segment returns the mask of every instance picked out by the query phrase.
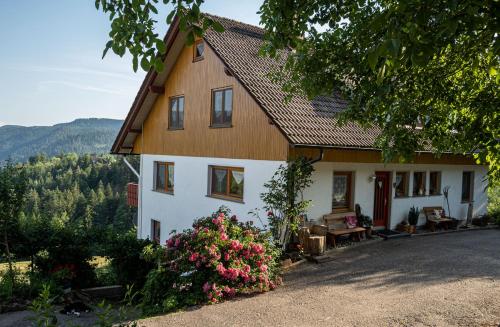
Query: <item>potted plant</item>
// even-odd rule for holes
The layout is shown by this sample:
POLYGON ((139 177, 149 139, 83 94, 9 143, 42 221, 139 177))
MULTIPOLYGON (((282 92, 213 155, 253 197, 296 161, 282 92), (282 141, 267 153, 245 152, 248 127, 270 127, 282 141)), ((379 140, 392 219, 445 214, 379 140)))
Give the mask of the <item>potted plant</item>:
POLYGON ((417 225, 420 212, 419 208, 414 206, 413 205, 410 209, 408 216, 408 222, 410 226, 409 231, 409 233, 415 233, 416 229, 416 225, 417 225))
POLYGON ((371 239, 372 237, 372 230, 373 222, 371 218, 371 217, 364 215, 360 215, 358 218, 358 222, 360 226, 366 229, 365 234, 366 232, 366 237, 371 239))

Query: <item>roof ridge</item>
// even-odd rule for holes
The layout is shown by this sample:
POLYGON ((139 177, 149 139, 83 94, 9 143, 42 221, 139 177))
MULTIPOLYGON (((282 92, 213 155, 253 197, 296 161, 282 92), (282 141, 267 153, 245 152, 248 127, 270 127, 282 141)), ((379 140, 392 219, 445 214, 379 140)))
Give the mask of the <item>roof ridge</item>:
POLYGON ((204 15, 218 19, 222 19, 228 21, 242 25, 245 25, 249 27, 258 29, 262 31, 263 32, 265 31, 264 28, 263 28, 259 26, 247 23, 230 18, 226 17, 220 16, 206 12, 203 12, 203 16, 204 15))

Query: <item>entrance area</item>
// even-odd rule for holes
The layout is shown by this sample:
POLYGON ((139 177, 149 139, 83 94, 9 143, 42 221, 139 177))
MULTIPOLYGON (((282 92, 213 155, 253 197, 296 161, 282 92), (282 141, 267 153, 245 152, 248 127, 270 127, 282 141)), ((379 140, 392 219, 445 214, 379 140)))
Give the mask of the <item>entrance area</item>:
POLYGON ((373 222, 375 227, 387 227, 388 223, 389 213, 390 189, 390 172, 376 172, 375 174, 376 176, 374 188, 374 205, 373 222))

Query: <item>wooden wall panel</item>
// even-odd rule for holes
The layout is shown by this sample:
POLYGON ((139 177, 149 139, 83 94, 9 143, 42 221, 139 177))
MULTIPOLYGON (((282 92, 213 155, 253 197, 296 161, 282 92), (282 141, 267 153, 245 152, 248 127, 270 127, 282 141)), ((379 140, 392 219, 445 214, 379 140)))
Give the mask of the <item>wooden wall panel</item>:
MULTIPOLYGON (((372 150, 338 149, 325 149, 324 154, 323 161, 332 162, 352 162, 375 163, 381 163, 382 159, 381 152, 372 150)), ((469 165, 476 164, 472 158, 460 155, 444 154, 438 158, 430 153, 417 153, 415 156, 413 161, 408 163, 421 164, 446 164, 469 165)), ((303 148, 296 148, 290 147, 290 157, 293 158, 300 155, 311 158, 317 158, 319 155, 319 149, 303 148)))
POLYGON ((288 143, 286 139, 275 126, 270 124, 268 118, 255 101, 234 77, 225 74, 223 64, 214 52, 206 44, 204 59, 193 63, 193 50, 192 46, 184 48, 165 84, 165 94, 158 97, 152 109, 144 123, 142 135, 136 138, 133 153, 193 156, 272 160, 286 160, 288 153, 288 143), (233 86, 233 115, 231 128, 210 128, 211 98, 211 89, 233 86), (168 130, 168 97, 185 95, 184 114, 184 130, 168 130))

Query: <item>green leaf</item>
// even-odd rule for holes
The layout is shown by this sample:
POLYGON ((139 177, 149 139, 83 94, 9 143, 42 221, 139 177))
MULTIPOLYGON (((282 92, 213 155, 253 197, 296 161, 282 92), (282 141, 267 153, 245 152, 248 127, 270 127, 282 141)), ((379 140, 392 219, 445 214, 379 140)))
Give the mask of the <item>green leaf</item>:
POLYGON ((175 18, 176 11, 174 10, 172 10, 169 14, 166 19, 166 23, 170 25, 172 23, 174 16, 175 18))
POLYGON ((111 40, 107 42, 104 50, 103 51, 102 58, 103 60, 106 55, 108 51, 113 45, 113 41, 111 40))
POLYGON ((225 30, 224 29, 223 25, 216 21, 213 21, 213 22, 212 26, 215 31, 219 33, 221 33, 225 30))
POLYGON ((193 45, 195 40, 195 37, 193 31, 189 31, 186 37, 186 44, 189 45, 193 45))
POLYGON ((140 62, 141 68, 145 71, 149 71, 150 67, 151 67, 150 63, 147 58, 146 56, 143 56, 140 62))
POLYGON ((161 54, 165 54, 166 52, 166 47, 165 43, 161 40, 157 40, 159 41, 156 41, 156 47, 159 53, 161 54))
POLYGON ((136 56, 134 56, 132 60, 133 66, 134 73, 135 72, 137 72, 138 68, 138 57, 136 56))
POLYGON ((378 60, 378 55, 377 51, 373 51, 368 54, 367 59, 371 69, 373 70, 371 71, 375 71, 375 70, 378 60))

